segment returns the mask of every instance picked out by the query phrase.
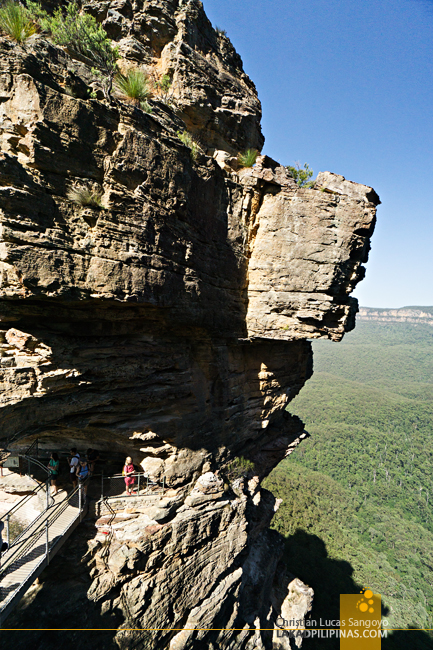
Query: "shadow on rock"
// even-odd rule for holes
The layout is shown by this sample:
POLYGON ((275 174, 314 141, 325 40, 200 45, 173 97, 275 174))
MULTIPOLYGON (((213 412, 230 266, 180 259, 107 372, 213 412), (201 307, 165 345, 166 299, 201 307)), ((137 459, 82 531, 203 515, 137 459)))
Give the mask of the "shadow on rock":
MULTIPOLYGON (((297 529, 295 534, 286 539, 285 558, 288 568, 303 582, 314 589, 315 593, 311 618, 317 621, 318 626, 327 627, 326 621, 339 619, 340 613, 340 594, 358 594, 365 585, 360 585, 352 578, 354 570, 351 564, 344 560, 337 560, 329 558, 325 543, 318 537, 297 529)), ((433 650, 433 638, 427 633, 421 630, 403 630, 389 634, 388 638, 381 641, 382 650, 433 650)), ((340 650, 340 639, 311 639, 305 638, 301 647, 307 650, 340 650)), ((383 607, 382 615, 386 615, 389 611, 383 607)))
POLYGON ((60 650, 74 650, 78 647, 82 650, 119 650, 114 641, 115 631, 123 619, 108 615, 100 615, 101 605, 88 600, 87 593, 91 583, 88 568, 80 562, 87 549, 87 540, 94 538, 94 523, 86 520, 72 535, 69 543, 60 550, 40 576, 39 582, 43 587, 36 585, 27 593, 18 606, 4 622, 1 636, 2 650, 60 650))

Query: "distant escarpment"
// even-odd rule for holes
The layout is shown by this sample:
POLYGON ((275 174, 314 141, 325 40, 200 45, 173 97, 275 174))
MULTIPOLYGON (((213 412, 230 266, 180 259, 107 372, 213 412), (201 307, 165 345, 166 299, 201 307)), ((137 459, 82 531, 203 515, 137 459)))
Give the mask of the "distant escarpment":
POLYGON ((433 326, 433 307, 421 306, 410 306, 395 309, 373 308, 367 308, 361 307, 359 310, 359 320, 366 321, 375 321, 383 323, 408 323, 425 324, 433 326))
MULTIPOLYGON (((23 449, 37 437, 49 450, 91 446, 107 453, 127 454, 157 481, 164 477, 171 491, 163 515, 112 546, 107 563, 92 557, 89 599, 100 604, 109 629, 114 612, 124 628, 165 628, 150 634, 149 648, 276 648, 276 623, 278 616, 299 618, 311 608, 312 591, 285 571, 281 561, 283 540, 268 527, 278 503, 259 483, 306 435, 301 421, 285 409, 313 372, 310 339, 325 337, 338 341, 353 325, 358 302, 349 295, 363 277, 379 199, 372 189, 328 172, 319 173, 314 189, 299 188, 285 168, 266 156, 259 156, 253 168, 238 168, 235 153, 262 146, 260 101, 228 38, 212 29, 199 0, 87 1, 82 7, 96 17, 119 47, 121 69, 139 66, 152 78, 170 77, 168 98, 154 92, 150 113, 115 96, 111 102, 90 98, 92 75, 86 63, 37 34, 22 45, 0 38, 0 216, 1 226, 0 437, 12 449, 23 449), (255 463, 247 476, 226 486, 219 477, 237 456, 255 463), (70 199, 70 190, 82 186, 99 195, 101 206, 80 206, 70 199), (198 139, 201 148, 195 159, 177 135, 186 130, 198 139)), ((120 647, 141 647, 139 632, 112 633, 120 647)), ((282 649, 290 647, 288 639, 278 639, 282 649)))

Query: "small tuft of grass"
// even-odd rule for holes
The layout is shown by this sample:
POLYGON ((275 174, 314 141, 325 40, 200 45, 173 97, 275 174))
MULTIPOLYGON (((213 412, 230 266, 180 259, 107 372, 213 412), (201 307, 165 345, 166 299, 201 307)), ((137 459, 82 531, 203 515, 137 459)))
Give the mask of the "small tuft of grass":
POLYGON ((19 43, 21 43, 37 31, 37 25, 33 22, 27 9, 22 5, 14 0, 7 0, 0 6, 0 30, 19 43))
POLYGON ((65 86, 65 88, 64 90, 66 95, 67 95, 73 98, 77 98, 78 96, 76 91, 70 86, 65 86))
POLYGON ((258 153, 257 149, 249 149, 242 153, 238 153, 238 162, 240 167, 243 168, 253 167, 254 163, 255 164, 258 153))
POLYGON ((141 70, 136 68, 128 70, 125 74, 117 74, 114 82, 117 89, 124 99, 128 100, 138 105, 147 101, 151 94, 147 75, 141 70))
POLYGON ((90 207, 100 209, 103 207, 101 201, 102 196, 100 192, 91 190, 87 187, 81 186, 77 186, 67 191, 67 198, 74 203, 82 207, 90 207))
POLYGON ((145 112, 149 114, 153 112, 153 110, 151 106, 147 100, 143 100, 145 101, 140 102, 140 108, 145 112))
POLYGON ((162 92, 163 94, 167 94, 172 84, 172 81, 169 74, 164 74, 160 80, 155 83, 156 88, 162 92))
POLYGON ((196 160, 200 151, 200 146, 196 139, 191 134, 186 131, 182 132, 178 131, 177 135, 184 145, 190 148, 191 152, 191 157, 194 162, 196 160))
POLYGON ((217 35, 217 36, 221 37, 222 36, 227 36, 227 31, 217 26, 214 27, 216 28, 214 28, 217 35))

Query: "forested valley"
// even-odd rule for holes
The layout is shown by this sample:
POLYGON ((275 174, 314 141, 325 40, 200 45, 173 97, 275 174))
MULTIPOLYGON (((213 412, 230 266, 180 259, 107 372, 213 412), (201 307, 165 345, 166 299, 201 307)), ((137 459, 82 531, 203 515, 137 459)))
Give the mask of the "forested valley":
MULTIPOLYGON (((394 631, 381 643, 384 650, 433 648, 432 631, 410 631, 433 628, 433 327, 426 324, 368 322, 359 321, 354 332, 348 333, 339 345, 326 340, 314 342, 314 375, 289 407, 290 412, 302 418, 311 437, 273 471, 264 485, 284 501, 273 519, 273 527, 286 537, 286 558, 289 569, 316 591, 313 618, 338 618, 340 593, 358 593, 364 586, 382 595, 383 616, 394 631)), ((338 648, 338 641, 322 639, 316 642, 305 640, 305 648, 338 648)))

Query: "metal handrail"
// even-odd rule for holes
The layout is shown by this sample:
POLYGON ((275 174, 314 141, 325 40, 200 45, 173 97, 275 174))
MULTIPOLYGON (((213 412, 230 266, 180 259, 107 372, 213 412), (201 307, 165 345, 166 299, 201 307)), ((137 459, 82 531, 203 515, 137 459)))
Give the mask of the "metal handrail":
POLYGON ((112 523, 116 516, 116 513, 110 505, 106 496, 103 501, 110 512, 111 516, 106 526, 110 529, 108 540, 109 543, 107 545, 103 550, 101 556, 104 560, 108 556, 110 551, 109 546, 114 534, 112 523))
POLYGON ((23 506, 26 501, 31 500, 42 488, 46 487, 46 483, 40 483, 31 493, 25 496, 19 501, 8 511, 0 516, 1 521, 2 520, 9 516, 17 509, 23 506))
MULTIPOLYGON (((105 476, 101 473, 101 496, 98 502, 106 501, 106 499, 111 498, 119 498, 119 495, 104 495, 104 491, 103 482, 113 479, 127 478, 121 473, 110 476, 105 476)), ((159 483, 151 480, 149 476, 144 472, 140 473, 138 472, 136 473, 130 474, 127 476, 134 478, 138 478, 138 482, 137 486, 138 488, 138 493, 140 489, 140 478, 146 479, 146 492, 150 486, 160 485, 159 483)), ((162 483, 161 488, 164 495, 166 487, 165 480, 165 476, 162 476, 162 483)), ((141 496, 139 493, 135 496, 141 496)))
POLYGON ((63 537, 68 536, 70 532, 82 518, 85 507, 82 497, 84 484, 80 484, 78 488, 50 511, 43 525, 38 526, 18 548, 14 550, 12 554, 8 554, 4 567, 0 568, 0 579, 21 569, 30 562, 24 578, 18 576, 18 582, 13 585, 12 589, 0 603, 0 624, 13 604, 14 599, 20 598, 34 579, 44 567, 49 565, 51 553, 56 552, 56 546, 61 545, 63 537), (78 491, 78 506, 77 513, 61 527, 59 534, 54 534, 50 540, 50 528, 56 521, 69 507, 72 498, 77 496, 78 491), (45 544, 42 542, 45 533, 45 544), (44 546, 44 551, 40 553, 44 546))
POLYGON ((46 472, 48 476, 51 476, 52 472, 44 465, 38 460, 30 456, 25 455, 27 454, 23 454, 20 456, 28 461, 32 462, 37 465, 46 472))
MULTIPOLYGON (((18 546, 11 556, 8 553, 6 568, 0 567, 0 576, 4 573, 12 560, 15 561, 21 557, 34 543, 34 536, 37 540, 43 533, 46 527, 38 528, 38 521, 45 515, 47 511, 44 511, 37 517, 31 523, 16 539, 10 548, 18 546), (29 529, 35 525, 37 525, 35 531, 26 539, 24 544, 18 545, 17 543, 29 529)), ((48 527, 69 507, 71 499, 81 491, 82 487, 80 484, 74 491, 58 504, 52 508, 50 513, 47 518, 48 527)), ((80 507, 78 510, 77 517, 82 513, 80 507)))
MULTIPOLYGON (((24 453, 23 456, 29 456, 33 455, 30 453, 33 451, 33 447, 37 447, 35 448, 38 449, 38 438, 36 438, 30 445, 24 453)), ((36 455, 38 455, 38 452, 36 452, 36 455)))
MULTIPOLYGON (((9 547, 11 548, 16 545, 29 529, 40 519, 45 515, 49 507, 48 505, 45 510, 40 513, 35 519, 33 519, 31 523, 27 525, 24 529, 15 539, 9 547)), ((52 509, 58 507, 61 503, 62 505, 63 501, 56 505, 51 505, 52 509)), ((55 500, 50 496, 53 502, 55 500)), ((49 489, 48 485, 47 487, 47 491, 49 489)), ((45 484, 40 484, 43 485, 45 484)))

